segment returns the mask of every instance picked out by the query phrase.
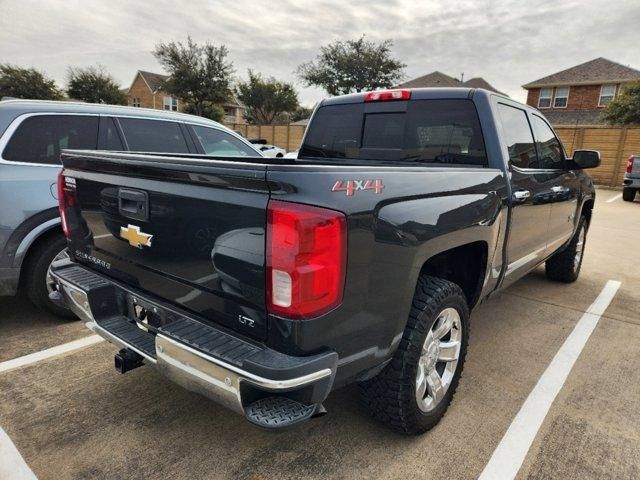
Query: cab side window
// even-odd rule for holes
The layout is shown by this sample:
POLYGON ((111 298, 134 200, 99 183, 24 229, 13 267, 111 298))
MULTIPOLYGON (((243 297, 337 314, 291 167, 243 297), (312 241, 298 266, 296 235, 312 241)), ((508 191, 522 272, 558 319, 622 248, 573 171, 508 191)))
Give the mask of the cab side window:
POLYGON ((82 115, 39 115, 27 118, 20 124, 12 136, 2 154, 3 159, 18 162, 55 165, 60 164, 60 153, 62 149, 97 149, 98 117, 82 115))
POLYGON ((531 120, 534 133, 536 140, 536 145, 538 153, 538 166, 535 168, 548 169, 560 169, 564 168, 564 155, 562 146, 552 130, 543 119, 536 115, 531 115, 531 120))
POLYGON ((506 144, 508 148, 510 163, 514 166, 520 168, 536 168, 537 158, 533 135, 525 111, 505 104, 499 104, 498 109, 506 144))

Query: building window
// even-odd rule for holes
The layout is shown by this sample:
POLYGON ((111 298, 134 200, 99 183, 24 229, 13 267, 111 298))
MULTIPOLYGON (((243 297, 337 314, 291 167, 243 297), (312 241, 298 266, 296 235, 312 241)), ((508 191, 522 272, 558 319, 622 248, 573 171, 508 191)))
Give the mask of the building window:
POLYGON ((132 100, 132 106, 135 107, 141 107, 141 102, 139 97, 134 97, 132 100))
POLYGON ((179 103, 177 98, 172 96, 164 96, 163 99, 163 109, 166 110, 174 111, 178 111, 178 107, 179 103))
POLYGON ((569 87, 557 87, 555 91, 554 108, 565 108, 567 107, 569 92, 569 87))
POLYGON ((538 108, 548 108, 551 106, 551 102, 553 93, 553 89, 551 88, 543 88, 540 90, 540 94, 538 104, 538 108))
POLYGON ((603 107, 609 104, 614 99, 616 91, 616 85, 602 85, 601 87, 598 105, 599 107, 603 107))

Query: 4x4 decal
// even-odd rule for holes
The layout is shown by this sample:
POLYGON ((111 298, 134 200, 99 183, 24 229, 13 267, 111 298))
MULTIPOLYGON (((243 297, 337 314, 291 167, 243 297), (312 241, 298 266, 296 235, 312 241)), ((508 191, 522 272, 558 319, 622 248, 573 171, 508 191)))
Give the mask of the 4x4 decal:
POLYGON ((383 180, 377 179, 375 180, 346 180, 348 181, 340 180, 336 181, 331 190, 334 192, 345 192, 347 196, 353 196, 356 191, 369 190, 375 191, 375 194, 380 194, 384 188, 383 180))

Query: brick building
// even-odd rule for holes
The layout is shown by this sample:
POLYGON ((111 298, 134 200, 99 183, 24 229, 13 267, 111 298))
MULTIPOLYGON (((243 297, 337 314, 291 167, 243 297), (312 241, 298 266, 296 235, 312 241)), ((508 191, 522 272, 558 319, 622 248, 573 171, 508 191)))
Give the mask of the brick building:
POLYGON ((597 58, 587 62, 550 75, 524 85, 523 88, 527 90, 527 104, 540 109, 553 125, 576 126, 598 125, 604 123, 600 118, 601 110, 616 97, 624 86, 630 82, 640 81, 640 71, 603 58, 597 58))
POLYGON ((442 87, 456 87, 477 88, 481 88, 496 92, 497 93, 501 93, 491 85, 482 77, 475 77, 466 81, 462 81, 438 71, 435 71, 430 73, 403 83, 397 86, 397 88, 419 88, 442 87))
MULTIPOLYGON (((165 110, 177 111, 181 112, 184 108, 184 102, 180 99, 170 95, 162 90, 163 83, 169 78, 167 75, 143 71, 138 71, 135 76, 131 85, 127 93, 129 106, 165 110)), ((244 116, 245 107, 234 97, 229 103, 221 105, 225 112, 224 123, 232 123, 239 124, 246 123, 244 116)))

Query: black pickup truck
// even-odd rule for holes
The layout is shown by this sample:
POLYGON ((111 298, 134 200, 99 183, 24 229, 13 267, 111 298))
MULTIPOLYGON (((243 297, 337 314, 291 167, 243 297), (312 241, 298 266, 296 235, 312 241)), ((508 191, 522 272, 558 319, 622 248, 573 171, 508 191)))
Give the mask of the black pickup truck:
POLYGON ((539 111, 488 91, 458 88, 377 91, 330 98, 317 105, 297 159, 229 158, 186 155, 64 151, 57 195, 71 258, 51 267, 58 286, 51 299, 66 303, 94 331, 120 348, 114 362, 121 373, 147 363, 185 387, 223 403, 260 427, 275 429, 288 427, 324 412, 322 403, 332 389, 358 381, 363 399, 375 417, 405 434, 420 434, 435 425, 447 409, 461 375, 469 334, 469 314, 476 304, 544 262, 549 279, 572 283, 578 276, 595 197, 592 181, 582 170, 600 165, 599 152, 577 151, 569 158, 549 125, 539 111))

